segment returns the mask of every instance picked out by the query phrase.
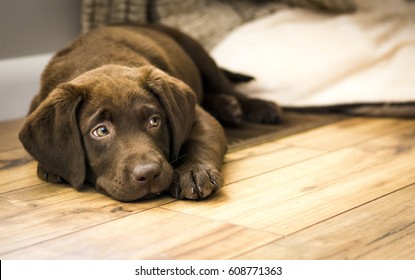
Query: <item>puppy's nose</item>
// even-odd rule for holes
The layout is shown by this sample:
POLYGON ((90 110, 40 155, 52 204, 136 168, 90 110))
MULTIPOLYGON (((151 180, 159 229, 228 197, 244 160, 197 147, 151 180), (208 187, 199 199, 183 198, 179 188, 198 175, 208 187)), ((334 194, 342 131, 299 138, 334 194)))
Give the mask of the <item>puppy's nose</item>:
POLYGON ((132 173, 133 178, 140 184, 145 185, 150 185, 159 178, 159 177, 161 173, 161 169, 159 165, 155 163, 149 163, 151 164, 146 164, 140 165, 135 167, 132 173))

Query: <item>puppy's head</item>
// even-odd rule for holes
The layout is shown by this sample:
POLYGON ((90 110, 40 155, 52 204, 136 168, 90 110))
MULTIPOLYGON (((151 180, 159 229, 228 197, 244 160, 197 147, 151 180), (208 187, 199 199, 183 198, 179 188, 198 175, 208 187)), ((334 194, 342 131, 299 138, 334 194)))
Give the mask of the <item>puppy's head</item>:
POLYGON ((171 183, 173 171, 170 162, 179 156, 180 147, 187 139, 194 121, 196 97, 192 90, 182 82, 151 66, 134 68, 112 65, 108 65, 85 73, 70 82, 59 85, 27 118, 19 135, 20 140, 28 152, 48 170, 66 180, 73 186, 78 188, 88 181, 115 199, 125 201, 131 201, 167 190, 171 183))

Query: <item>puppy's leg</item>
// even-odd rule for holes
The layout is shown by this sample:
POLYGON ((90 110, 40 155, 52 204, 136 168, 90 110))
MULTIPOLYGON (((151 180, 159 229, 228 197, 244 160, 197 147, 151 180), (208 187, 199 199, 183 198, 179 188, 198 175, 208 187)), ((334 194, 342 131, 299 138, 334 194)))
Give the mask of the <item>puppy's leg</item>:
MULTIPOLYGON (((223 124, 240 124, 240 118, 250 122, 271 124, 279 121, 282 114, 282 110, 276 103, 260 99, 250 98, 240 93, 235 90, 233 84, 229 81, 227 76, 231 75, 231 78, 237 80, 235 77, 236 73, 227 74, 226 70, 220 69, 216 66, 215 62, 206 54, 205 58, 207 63, 197 63, 203 77, 204 89, 206 93, 203 104, 207 104, 206 109, 219 119, 223 124), (229 122, 219 117, 224 116, 233 115, 229 113, 236 109, 235 113, 239 118, 234 118, 233 122, 229 122), (228 100, 236 100, 239 104, 239 106, 234 105, 235 102, 225 102, 223 95, 228 95, 228 100)), ((238 82, 242 82, 243 78, 241 78, 238 82)))
POLYGON ((237 98, 242 110, 245 121, 246 120, 249 122, 269 124, 277 123, 280 119, 282 114, 282 110, 280 106, 273 102, 265 100, 252 98, 247 97, 239 93, 234 93, 235 98, 237 98))
POLYGON ((227 94, 214 94, 216 95, 210 94, 212 95, 206 95, 203 101, 202 106, 224 125, 233 126, 241 124, 243 118, 243 114, 242 109, 239 102, 237 98, 231 95, 227 94))
POLYGON ((225 124, 238 124, 242 118, 248 121, 262 123, 276 123, 280 118, 282 111, 278 105, 272 102, 259 99, 253 99, 245 96, 235 91, 232 82, 245 82, 251 80, 252 77, 232 72, 225 69, 220 69, 212 58, 203 48, 200 44, 182 32, 163 26, 157 26, 158 29, 168 34, 176 40, 189 55, 193 60, 198 68, 203 79, 203 86, 205 94, 204 99, 203 106, 216 117, 225 124), (240 103, 240 107, 238 106, 236 114, 232 114, 232 110, 235 109, 235 99, 240 103), (228 95, 231 97, 225 97, 222 95, 228 95), (242 110, 242 117, 239 115, 242 110))
POLYGON ((172 196, 179 199, 188 199, 199 200, 207 197, 218 190, 223 186, 223 179, 220 173, 224 155, 226 151, 226 139, 223 129, 217 121, 210 115, 198 106, 196 107, 196 120, 188 140, 183 145, 181 149, 181 155, 177 161, 172 164, 175 166, 175 173, 172 186, 170 191, 172 196))
POLYGON ((55 183, 64 183, 64 180, 59 176, 53 173, 48 170, 42 165, 39 163, 38 162, 37 169, 37 174, 40 179, 48 182, 55 183))
POLYGON ((216 94, 206 95, 202 103, 203 107, 222 123, 226 126, 232 126, 241 124, 244 119, 249 122, 269 124, 277 123, 279 121, 282 114, 282 110, 276 103, 260 99, 249 98, 238 93, 233 94, 216 94))
MULTIPOLYGON (((198 42, 181 32, 171 28, 163 26, 156 26, 157 29, 166 33, 176 40, 194 61, 198 68, 202 76, 205 95, 204 98, 208 101, 204 101, 203 105, 207 104, 209 105, 205 108, 215 116, 228 116, 233 114, 229 114, 235 106, 233 101, 229 102, 232 98, 224 99, 223 95, 229 95, 239 102, 238 110, 242 110, 243 118, 248 121, 262 123, 276 123, 280 118, 282 111, 278 105, 272 102, 259 99, 251 99, 235 91, 232 82, 237 82, 250 81, 252 77, 234 73, 224 69, 220 69, 215 62, 198 42), (218 106, 209 106, 212 104, 222 104, 218 106), (216 97, 218 94, 223 96, 216 97), (211 97, 211 101, 207 99, 211 97), (220 103, 222 100, 224 103, 220 103)), ((229 122, 219 118, 225 125, 229 122)), ((237 125, 239 121, 235 118, 236 121, 230 122, 237 125)))

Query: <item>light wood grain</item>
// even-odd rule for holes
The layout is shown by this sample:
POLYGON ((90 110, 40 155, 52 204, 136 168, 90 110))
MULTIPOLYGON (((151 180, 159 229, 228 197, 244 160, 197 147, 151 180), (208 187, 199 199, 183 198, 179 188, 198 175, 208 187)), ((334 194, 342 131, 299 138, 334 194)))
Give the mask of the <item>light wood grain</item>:
POLYGON ((20 128, 23 123, 23 119, 17 119, 19 120, 14 120, 0 123, 1 130, 0 134, 1 138, 0 143, 0 152, 6 151, 18 148, 22 147, 21 146, 20 142, 18 140, 18 132, 20 128))
POLYGON ((114 200, 93 190, 77 191, 73 188, 54 185, 47 183, 18 191, 1 198, 0 203, 2 209, 13 209, 13 211, 2 211, 0 223, 0 238, 2 246, 0 248, 0 254, 15 250, 64 235, 111 221, 115 219, 135 213, 147 210, 167 202, 172 201, 172 198, 164 196, 162 198, 135 203, 126 204, 114 200))
POLYGON ((179 201, 173 204, 167 204, 162 207, 186 213, 230 222, 252 228, 270 231, 279 234, 287 235, 312 225, 376 197, 395 190, 410 183, 415 180, 415 165, 409 163, 415 156, 415 139, 406 129, 402 128, 399 134, 377 138, 362 145, 333 152, 251 178, 226 186, 221 195, 214 198, 209 205, 203 204, 198 204, 193 207, 187 207, 185 202, 179 201), (406 151, 397 153, 397 147, 401 147, 406 151))
POLYGON ((316 150, 297 147, 287 147, 276 150, 269 150, 264 152, 261 145, 258 148, 247 153, 244 151, 234 153, 228 157, 226 157, 226 162, 223 168, 223 173, 225 180, 225 184, 230 184, 253 177, 287 166, 315 157, 324 153, 324 152, 316 150), (233 161, 229 159, 234 158, 233 161))
POLYGON ((33 160, 24 149, 20 147, 8 151, 0 152, 0 193, 3 193, 17 189, 21 187, 26 187, 31 185, 40 183, 40 181, 37 177, 32 175, 36 172, 36 164, 33 160))
POLYGON ((279 143, 291 144, 297 146, 331 151, 350 146, 384 135, 391 133, 402 127, 410 127, 414 125, 412 120, 393 119, 359 118, 353 118, 337 122, 335 125, 331 125, 301 133, 282 139, 279 143))
POLYGON ((412 184, 386 196, 376 199, 300 232, 239 256, 240 259, 367 259, 412 259, 415 255, 415 185, 412 184))
POLYGON ((415 120, 405 119, 351 118, 284 138, 233 150, 226 155, 223 171, 226 185, 219 193, 205 201, 178 201, 166 195, 150 200, 131 203, 122 203, 98 193, 92 188, 78 191, 68 186, 46 183, 36 178, 36 163, 23 149, 15 137, 18 129, 6 124, 10 132, 0 140, 0 255, 1 259, 178 259, 392 259, 415 259, 415 206, 415 120))
POLYGON ((263 245, 277 238, 277 236, 266 232, 256 231, 228 224, 161 209, 152 209, 147 211, 122 218, 87 229, 57 238, 43 244, 36 245, 3 255, 7 258, 37 258, 40 254, 43 258, 52 259, 62 257, 72 259, 85 258, 108 259, 154 259, 189 258, 198 259, 211 258, 216 259, 233 258, 237 252, 242 252, 250 250, 259 244, 263 245), (257 240, 257 244, 253 244, 251 240, 257 240))

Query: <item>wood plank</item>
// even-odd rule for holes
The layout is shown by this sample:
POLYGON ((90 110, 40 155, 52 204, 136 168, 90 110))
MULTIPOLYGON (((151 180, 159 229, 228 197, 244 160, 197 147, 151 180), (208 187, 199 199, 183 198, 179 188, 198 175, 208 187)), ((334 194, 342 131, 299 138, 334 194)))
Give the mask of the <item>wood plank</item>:
POLYGON ((265 143, 258 144, 242 149, 232 151, 228 151, 228 152, 225 156, 224 163, 228 163, 234 161, 247 159, 251 156, 256 156, 270 153, 290 147, 290 145, 286 144, 280 144, 277 139, 272 141, 269 141, 265 143))
POLYGON ((41 183, 42 181, 37 178, 36 172, 36 168, 37 164, 29 154, 22 148, 16 148, 18 149, 7 150, 9 151, 0 152, 0 194, 26 187, 32 185, 41 183))
POLYGON ((78 198, 84 193, 88 194, 96 192, 92 188, 78 191, 68 185, 63 184, 61 185, 44 182, 37 185, 35 185, 9 192, 0 196, 0 221, 8 217, 14 217, 18 215, 24 215, 36 209, 47 207, 67 201, 78 198), (13 212, 9 210, 13 208, 13 212))
MULTIPOLYGON (((230 184, 265 173, 309 159, 325 153, 321 151, 306 148, 296 147, 289 147, 279 148, 275 150, 270 149, 271 145, 260 145, 257 147, 251 148, 237 152, 232 153, 227 155, 225 159, 226 159, 222 172, 225 180, 225 185, 230 184)), ((277 143, 274 147, 281 147, 277 143)))
POLYGON ((22 147, 22 146, 19 141, 17 136, 21 126, 23 123, 23 119, 18 119, 20 120, 15 120, 4 122, 0 122, 1 137, 0 138, 0 152, 2 152, 22 147))
POLYGON ((255 177, 226 186, 217 196, 213 197, 210 204, 197 204, 193 207, 188 207, 184 202, 162 205, 163 208, 228 222, 256 229, 265 230, 279 234, 288 235, 346 211, 368 201, 394 191, 415 181, 415 164, 411 164, 415 156, 415 130, 403 127, 394 134, 363 143, 359 146, 343 149, 314 158, 255 177))
POLYGON ((67 187, 61 187, 48 183, 44 183, 43 185, 27 188, 20 191, 12 192, 0 196, 0 201, 1 209, 5 209, 1 216, 0 223, 0 238, 2 246, 0 248, 0 258, 6 253, 15 250, 87 228, 116 219, 153 208, 173 200, 172 198, 165 196, 155 199, 131 203, 124 203, 116 201, 91 189, 80 191, 67 187), (48 198, 48 191, 51 191, 51 196, 48 198))
POLYGON ((340 215, 299 232, 247 253, 239 255, 238 259, 411 259, 415 259, 415 184, 412 185, 355 208, 340 215))
POLYGON ((322 149, 328 151, 333 151, 341 148, 348 147, 387 134, 404 127, 415 127, 415 122, 411 120, 387 118, 382 119, 370 118, 353 118, 341 121, 340 121, 332 125, 329 125, 281 139, 280 143, 316 149, 322 149))
POLYGON ((208 259, 221 259, 232 258, 239 252, 246 252, 259 245, 263 245, 279 238, 277 235, 265 232, 246 229, 242 227, 166 210, 155 208, 150 210, 134 214, 76 232, 38 244, 17 250, 6 254, 0 255, 2 259, 92 259, 208 259))

